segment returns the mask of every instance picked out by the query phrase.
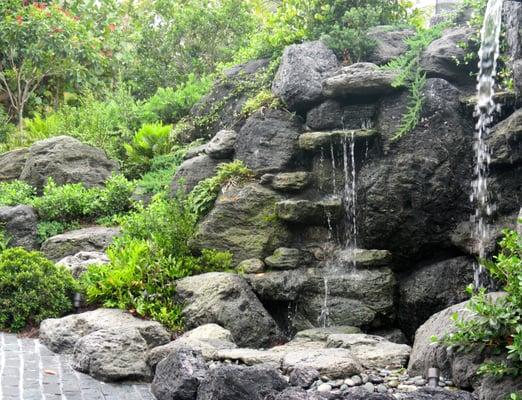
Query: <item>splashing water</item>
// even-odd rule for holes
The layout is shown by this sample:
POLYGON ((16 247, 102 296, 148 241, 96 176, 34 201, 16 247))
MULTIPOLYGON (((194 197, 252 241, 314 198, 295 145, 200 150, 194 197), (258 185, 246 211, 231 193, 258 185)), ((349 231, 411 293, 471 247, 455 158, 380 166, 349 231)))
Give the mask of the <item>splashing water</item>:
POLYGON ((318 323, 324 328, 328 327, 329 325, 329 316, 328 297, 329 293, 328 284, 328 279, 329 278, 325 277, 323 278, 324 282, 324 300, 320 315, 318 319, 318 323))
MULTIPOLYGON (((474 149, 476 154, 475 177, 472 186, 473 192, 470 199, 475 205, 475 212, 471 219, 474 224, 474 238, 478 245, 478 254, 480 258, 484 258, 486 254, 485 248, 489 235, 489 230, 487 224, 487 217, 492 214, 493 207, 489 200, 487 178, 490 160, 490 154, 486 140, 490 132, 490 126, 493 120, 493 115, 497 108, 494 101, 494 92, 495 78, 497 71, 497 62, 499 54, 499 49, 503 0, 489 0, 488 2, 481 35, 481 47, 479 53, 479 72, 477 90, 478 99, 474 114, 477 118, 474 149)), ((482 286, 481 277, 484 268, 479 264, 475 270, 475 287, 482 286)))

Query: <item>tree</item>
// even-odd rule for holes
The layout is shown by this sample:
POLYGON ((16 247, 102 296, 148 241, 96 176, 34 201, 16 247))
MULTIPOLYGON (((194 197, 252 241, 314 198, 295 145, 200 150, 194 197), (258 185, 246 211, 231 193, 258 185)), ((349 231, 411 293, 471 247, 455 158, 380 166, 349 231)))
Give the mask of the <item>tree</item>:
POLYGON ((96 67, 100 68, 106 60, 107 55, 103 53, 101 41, 83 26, 79 18, 53 3, 18 1, 20 0, 3 0, 0 5, 0 95, 6 92, 9 105, 9 111, 17 119, 20 130, 22 130, 24 113, 28 102, 35 92, 51 82, 82 82, 96 67))

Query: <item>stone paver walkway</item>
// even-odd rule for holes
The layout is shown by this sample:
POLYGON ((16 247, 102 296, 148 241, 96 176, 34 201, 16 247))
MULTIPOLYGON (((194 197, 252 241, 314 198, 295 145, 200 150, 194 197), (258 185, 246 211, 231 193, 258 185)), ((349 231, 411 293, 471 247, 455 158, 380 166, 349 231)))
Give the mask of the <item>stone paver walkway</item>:
POLYGON ((144 384, 107 384, 96 380, 87 375, 74 371, 71 367, 66 356, 61 356, 53 353, 34 339, 22 339, 10 334, 0 333, 0 400, 153 400, 154 396, 150 393, 150 385, 144 384))

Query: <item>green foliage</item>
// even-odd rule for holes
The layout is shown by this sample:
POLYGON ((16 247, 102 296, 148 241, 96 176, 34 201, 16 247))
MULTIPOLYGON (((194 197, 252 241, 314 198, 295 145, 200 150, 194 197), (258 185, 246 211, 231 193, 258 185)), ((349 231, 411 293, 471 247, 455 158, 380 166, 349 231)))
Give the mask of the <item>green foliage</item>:
POLYGON ((7 113, 2 105, 0 105, 0 152, 3 152, 4 144, 13 133, 15 131, 15 127, 11 123, 11 119, 7 113))
POLYGON ((135 135, 130 144, 125 143, 124 147, 126 151, 128 168, 135 171, 147 171, 150 167, 151 160, 156 156, 166 155, 171 151, 173 144, 170 139, 170 133, 172 129, 172 125, 165 126, 160 123, 144 124, 135 135))
POLYGON ((36 194, 36 189, 31 186, 23 181, 16 180, 14 181, 4 182, 0 182, 0 206, 28 205, 32 204, 33 199, 36 194))
POLYGON ((144 174, 137 183, 137 187, 142 193, 149 194, 157 194, 167 190, 177 169, 184 159, 188 147, 179 147, 177 150, 170 154, 157 156, 152 159, 150 165, 150 171, 144 174))
POLYGON ((38 242, 42 243, 49 238, 63 233, 67 231, 72 230, 79 229, 81 226, 76 222, 70 222, 48 221, 43 221, 38 223, 37 230, 38 242))
POLYGON ((282 106, 280 99, 274 96, 270 89, 263 89, 254 96, 248 99, 244 104, 241 111, 242 115, 246 117, 252 114, 256 111, 262 108, 276 109, 282 106))
POLYGON ((13 331, 18 331, 30 326, 37 326, 43 319, 59 317, 72 309, 72 296, 76 289, 76 284, 70 273, 63 267, 57 266, 48 260, 38 252, 28 252, 20 248, 4 249, 0 254, 0 329, 7 329, 13 331))
POLYGON ((205 215, 214 203, 221 189, 233 185, 239 185, 253 177, 253 173, 239 160, 228 163, 220 164, 217 168, 217 173, 214 177, 206 179, 198 183, 189 195, 188 200, 192 213, 198 217, 205 215))
MULTIPOLYGON (((522 376, 522 237, 514 231, 504 230, 504 237, 500 243, 501 251, 492 261, 483 261, 484 266, 493 278, 503 285, 506 296, 493 301, 487 294, 485 289, 481 289, 471 297, 468 308, 476 316, 470 320, 462 319, 456 314, 453 318, 458 329, 456 333, 448 335, 442 339, 444 343, 454 346, 458 349, 468 349, 472 348, 487 349, 496 354, 507 354, 506 362, 497 363, 485 363, 478 372, 488 374, 522 376)), ((473 287, 468 287, 469 293, 473 293, 473 287)))

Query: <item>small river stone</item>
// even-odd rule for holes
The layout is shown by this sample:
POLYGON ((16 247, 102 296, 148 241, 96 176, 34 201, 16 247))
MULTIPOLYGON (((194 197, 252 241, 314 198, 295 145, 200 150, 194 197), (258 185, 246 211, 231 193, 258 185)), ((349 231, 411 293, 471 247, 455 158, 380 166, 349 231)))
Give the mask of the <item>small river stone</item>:
POLYGON ((397 380, 389 380, 391 381, 387 382, 387 385, 392 388, 397 388, 399 385, 399 381, 397 380))
POLYGON ((424 379, 418 379, 420 380, 415 380, 415 385, 418 386, 425 386, 427 383, 428 382, 424 379))
POLYGON ((353 379, 348 378, 344 380, 344 385, 345 383, 348 387, 352 387, 356 385, 353 379))
POLYGON ((365 383, 363 387, 365 387, 363 388, 369 392, 369 393, 373 393, 375 391, 375 387, 372 383, 368 382, 366 383, 365 383))
POLYGON ((351 377, 351 379, 354 383, 355 386, 358 386, 362 384, 363 382, 360 376, 356 375, 355 375, 351 377))
POLYGON ((317 390, 320 392, 330 392, 332 390, 332 386, 326 383, 320 384, 317 390))
POLYGON ((350 387, 346 384, 342 384, 344 385, 341 385, 340 389, 342 390, 340 391, 345 391, 350 387))
POLYGON ((382 393, 386 393, 388 392, 388 388, 383 384, 379 384, 376 388, 377 392, 382 393))

